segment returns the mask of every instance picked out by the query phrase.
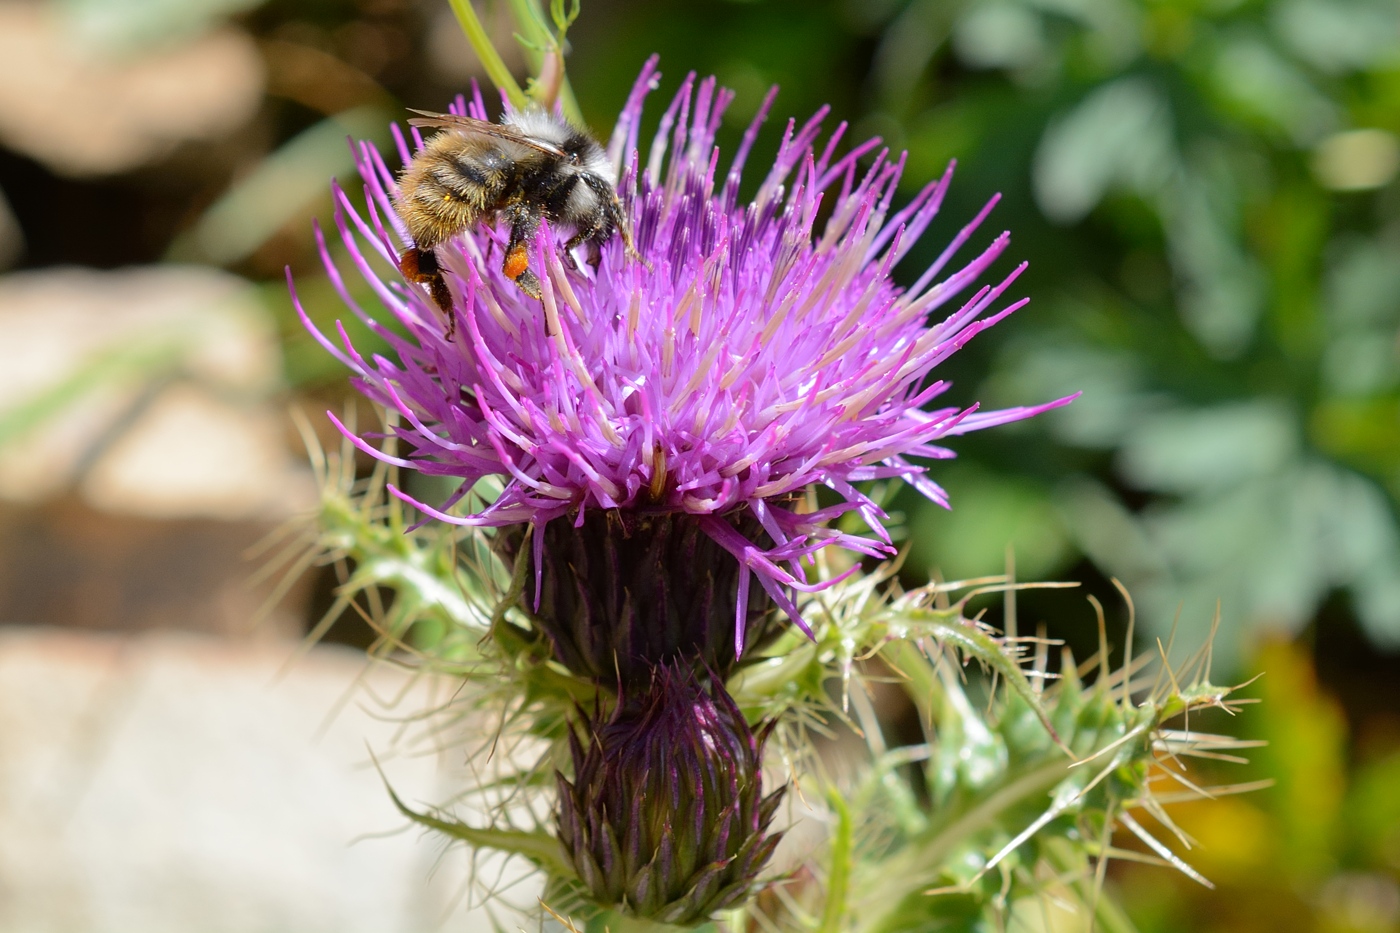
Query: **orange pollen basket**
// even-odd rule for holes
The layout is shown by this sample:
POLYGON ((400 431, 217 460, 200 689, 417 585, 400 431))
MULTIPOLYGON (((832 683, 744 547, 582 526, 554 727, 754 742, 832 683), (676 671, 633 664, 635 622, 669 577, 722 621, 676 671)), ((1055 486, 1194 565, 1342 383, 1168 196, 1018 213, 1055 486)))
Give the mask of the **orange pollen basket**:
POLYGON ((522 243, 511 248, 507 254, 503 268, 504 274, 512 280, 516 279, 528 269, 528 251, 526 246, 522 243))

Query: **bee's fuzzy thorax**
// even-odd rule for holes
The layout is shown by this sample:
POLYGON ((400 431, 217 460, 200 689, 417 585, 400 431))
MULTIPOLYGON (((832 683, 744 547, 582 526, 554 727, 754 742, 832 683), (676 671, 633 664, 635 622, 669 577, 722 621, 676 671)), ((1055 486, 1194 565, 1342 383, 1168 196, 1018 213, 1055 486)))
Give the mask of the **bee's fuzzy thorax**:
POLYGON ((503 124, 515 127, 525 135, 571 152, 577 152, 579 159, 577 165, 572 167, 577 171, 591 173, 604 178, 610 186, 616 183, 614 169, 604 149, 591 135, 575 126, 561 115, 537 107, 521 111, 507 111, 502 120, 503 124))

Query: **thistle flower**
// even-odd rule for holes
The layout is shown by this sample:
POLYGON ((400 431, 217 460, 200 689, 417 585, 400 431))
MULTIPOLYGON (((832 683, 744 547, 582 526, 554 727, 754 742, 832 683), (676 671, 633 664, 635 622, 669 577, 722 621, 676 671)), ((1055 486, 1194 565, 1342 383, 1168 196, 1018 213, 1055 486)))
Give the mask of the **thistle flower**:
POLYGON ((763 796, 760 764, 762 737, 756 737, 721 685, 712 686, 713 699, 690 669, 656 668, 648 687, 636 694, 625 691, 611 715, 593 718, 586 746, 571 732, 574 781, 559 776, 558 836, 582 883, 600 906, 619 905, 634 915, 674 924, 696 923, 738 901, 752 890, 756 877, 782 836, 765 834, 786 788, 763 796))
MULTIPOLYGON (((654 58, 643 68, 607 147, 643 263, 627 261, 617 238, 603 245, 595 267, 564 251, 547 228, 536 240, 531 268, 541 271, 543 301, 531 300, 498 270, 506 232, 482 226, 439 248, 438 258, 454 300, 452 328, 421 288, 404 284, 392 270, 408 241, 392 207, 394 177, 372 145, 360 143, 356 155, 368 198, 363 214, 336 188, 336 225, 348 255, 404 332, 381 325, 352 299, 322 241, 323 259, 346 304, 393 347, 398 359, 361 356, 341 328, 336 344, 303 320, 322 344, 355 372, 360 391, 402 417, 395 434, 410 450, 396 457, 337 423, 363 451, 396 465, 463 480, 458 491, 440 507, 394 492, 433 518, 461 525, 549 527, 556 520, 581 529, 600 509, 674 518, 711 538, 738 567, 729 606, 735 655, 743 655, 753 583, 806 630, 791 594, 831 585, 809 579, 803 561, 832 544, 867 556, 891 553, 883 512, 855 483, 899 476, 941 505, 948 499, 920 462, 952 457, 941 439, 1029 417, 1072 400, 997 411, 929 406, 950 387, 930 373, 970 339, 1026 303, 998 304, 1025 264, 997 284, 966 293, 1009 244, 1006 232, 956 272, 944 272, 996 202, 989 202, 908 289, 896 286, 891 272, 932 221, 950 184, 952 168, 897 211, 891 209, 905 160, 881 149, 864 171, 857 163, 879 145, 873 139, 837 156, 844 122, 818 147, 825 108, 799 128, 790 120, 777 156, 750 203, 739 203, 740 174, 774 96, 770 92, 721 179, 715 135, 732 93, 689 75, 663 116, 645 164, 636 152, 643 101, 659 80, 654 58), (505 489, 486 507, 466 515, 450 512, 481 478, 502 478, 505 489), (816 484, 836 491, 839 504, 801 512, 797 494, 816 484), (851 509, 859 513, 875 537, 839 532, 829 523, 851 509), (928 319, 959 295, 962 303, 935 324, 928 319)), ((542 596, 547 533, 532 537, 536 606, 542 596)), ((480 93, 458 110, 487 119, 480 93)), ((413 150, 396 128, 399 157, 407 163, 413 150)))

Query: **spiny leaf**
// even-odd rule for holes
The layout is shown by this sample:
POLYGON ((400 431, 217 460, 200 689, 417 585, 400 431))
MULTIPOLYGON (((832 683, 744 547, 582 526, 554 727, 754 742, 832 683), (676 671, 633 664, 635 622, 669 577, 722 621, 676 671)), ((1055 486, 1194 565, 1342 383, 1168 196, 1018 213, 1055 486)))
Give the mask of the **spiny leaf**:
POLYGON ((929 630, 929 634, 957 647, 986 664, 1003 677, 1014 692, 1034 711, 1052 740, 1071 758, 1075 757, 1060 738, 1034 689, 1017 664, 1003 652, 999 641, 958 619, 950 619, 946 614, 922 609, 910 609, 905 614, 909 620, 929 630))
POLYGON ((557 839, 541 832, 474 828, 454 820, 448 820, 417 812, 406 806, 389 783, 378 762, 373 761, 396 808, 407 818, 419 824, 479 848, 490 848, 524 857, 555 877, 574 877, 557 839))

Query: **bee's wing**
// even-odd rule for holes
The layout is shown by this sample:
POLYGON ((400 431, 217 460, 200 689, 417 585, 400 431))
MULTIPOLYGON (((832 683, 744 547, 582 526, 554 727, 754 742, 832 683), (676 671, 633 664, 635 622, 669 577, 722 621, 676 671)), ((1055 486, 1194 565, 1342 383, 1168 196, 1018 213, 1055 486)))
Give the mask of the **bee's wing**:
POLYGON ((408 108, 412 112, 422 115, 408 120, 411 126, 450 129, 465 133, 477 133, 513 142, 562 159, 567 155, 555 146, 527 135, 510 126, 484 121, 461 115, 446 113, 439 113, 408 108))

